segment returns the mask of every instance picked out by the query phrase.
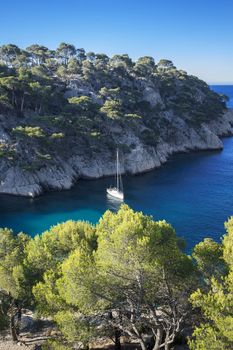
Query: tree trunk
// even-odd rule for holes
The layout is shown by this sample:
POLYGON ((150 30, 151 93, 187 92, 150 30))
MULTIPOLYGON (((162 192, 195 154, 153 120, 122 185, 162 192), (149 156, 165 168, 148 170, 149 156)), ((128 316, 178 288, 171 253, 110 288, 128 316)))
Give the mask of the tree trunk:
POLYGON ((24 109, 24 103, 25 95, 23 92, 23 97, 22 97, 20 110, 22 113, 24 109))
POLYGON ((12 91, 12 103, 11 101, 13 108, 15 104, 15 101, 14 88, 12 91))
POLYGON ((16 327, 15 325, 17 335, 19 335, 20 331, 21 320, 22 316, 22 311, 21 307, 18 307, 17 312, 17 322, 16 327))
POLYGON ((155 342, 155 344, 153 348, 153 350, 159 350, 160 348, 160 347, 162 340, 162 333, 161 329, 158 329, 156 333, 156 337, 154 338, 155 342))
POLYGON ((12 301, 10 308, 10 330, 13 342, 14 341, 18 341, 18 339, 15 323, 14 305, 14 301, 12 301))
POLYGON ((114 339, 115 345, 115 350, 121 350, 121 341, 120 343, 121 331, 117 329, 115 331, 115 341, 114 339))
POLYGON ((143 340, 139 340, 140 345, 142 350, 147 350, 147 348, 145 342, 143 340))

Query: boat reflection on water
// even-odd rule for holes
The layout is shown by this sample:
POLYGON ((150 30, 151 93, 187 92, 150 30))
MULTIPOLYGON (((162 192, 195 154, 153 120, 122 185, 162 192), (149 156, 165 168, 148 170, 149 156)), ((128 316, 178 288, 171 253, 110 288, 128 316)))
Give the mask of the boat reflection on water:
POLYGON ((120 207, 123 202, 124 204, 124 201, 122 200, 117 199, 119 198, 114 198, 114 197, 108 194, 107 194, 106 198, 107 208, 113 211, 118 211, 118 210, 120 207))

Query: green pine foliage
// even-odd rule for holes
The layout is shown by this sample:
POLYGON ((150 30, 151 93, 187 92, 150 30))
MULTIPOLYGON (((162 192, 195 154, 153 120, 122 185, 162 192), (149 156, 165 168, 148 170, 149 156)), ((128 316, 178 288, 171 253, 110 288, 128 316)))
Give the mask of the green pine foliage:
POLYGON ((114 339, 117 350, 123 335, 140 344, 143 350, 148 347, 147 338, 151 338, 153 350, 164 349, 171 349, 184 328, 195 330, 189 340, 190 350, 231 350, 233 343, 233 271, 232 251, 233 217, 226 224, 227 233, 220 244, 210 239, 206 239, 194 247, 192 256, 185 255, 183 245, 171 225, 163 221, 156 221, 140 212, 135 212, 126 205, 122 205, 117 213, 107 211, 96 225, 85 222, 68 221, 54 226, 49 230, 32 238, 22 233, 15 235, 10 229, 0 229, 0 328, 9 326, 13 339, 17 340, 20 334, 20 315, 22 308, 30 308, 39 316, 49 317, 55 322, 61 334, 54 339, 43 344, 44 349, 70 349, 78 343, 87 348, 90 343, 102 338, 114 339))
POLYGON ((225 225, 227 232, 223 239, 222 245, 220 246, 209 240, 202 243, 206 245, 205 252, 202 248, 202 252, 200 255, 200 243, 195 249, 199 256, 198 261, 201 255, 202 257, 202 269, 208 266, 210 267, 208 274, 211 275, 210 284, 208 288, 201 287, 192 293, 190 299, 194 307, 198 308, 201 312, 203 318, 198 326, 194 330, 193 336, 189 343, 191 350, 231 350, 233 347, 233 217, 231 217, 225 225), (223 262, 225 265, 224 273, 219 276, 219 266, 223 266, 223 262))
POLYGON ((195 77, 189 75, 185 72, 176 68, 171 61, 163 59, 156 64, 154 58, 147 56, 141 57, 134 63, 127 54, 117 55, 110 58, 106 55, 91 52, 86 53, 84 49, 78 49, 67 43, 61 43, 57 49, 53 50, 37 44, 30 45, 25 50, 11 44, 0 46, 0 113, 5 115, 12 114, 22 118, 17 122, 22 127, 41 127, 36 116, 51 115, 51 123, 54 116, 59 116, 63 122, 59 124, 60 129, 53 132, 62 132, 77 125, 81 129, 88 133, 98 125, 99 129, 111 128, 112 120, 118 123, 129 125, 128 115, 138 115, 142 117, 137 122, 139 126, 150 128, 152 132, 156 131, 155 120, 163 119, 163 113, 172 111, 191 125, 198 126, 203 122, 221 117, 225 108, 226 96, 221 96, 210 90, 207 84, 195 77), (145 83, 161 95, 162 101, 157 102, 156 106, 151 106, 149 102, 144 100, 143 87, 145 83), (77 96, 71 97, 65 93, 69 90, 73 80, 79 82, 81 88, 77 96), (31 117, 26 120, 31 124, 26 124, 22 120, 26 115, 31 117))

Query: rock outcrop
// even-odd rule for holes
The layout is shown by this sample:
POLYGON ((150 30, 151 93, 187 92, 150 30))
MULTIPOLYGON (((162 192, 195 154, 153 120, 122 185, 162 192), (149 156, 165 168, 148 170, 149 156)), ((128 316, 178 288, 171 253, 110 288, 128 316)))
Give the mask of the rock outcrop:
POLYGON ((163 164, 173 153, 201 150, 213 150, 223 148, 221 136, 232 134, 233 111, 226 111, 226 96, 216 93, 203 81, 176 68, 170 60, 164 59, 155 62, 154 57, 144 56, 134 62, 127 54, 110 56, 91 52, 86 53, 84 49, 76 49, 73 45, 70 53, 62 46, 59 52, 35 45, 27 50, 17 48, 14 59, 7 57, 11 54, 7 45, 0 55, 1 62, 0 71, 0 193, 29 196, 35 196, 49 190, 69 189, 79 178, 97 178, 114 174, 116 148, 120 148, 121 172, 132 174, 148 171, 163 164))
MULTIPOLYGON (((166 136, 166 127, 161 132, 156 146, 151 146, 145 145, 135 133, 130 128, 120 130, 120 134, 118 142, 127 146, 127 152, 122 152, 121 157, 121 173, 135 174, 148 171, 157 167, 166 162, 169 156, 179 152, 185 152, 201 150, 215 150, 223 148, 223 144, 220 138, 224 136, 233 134, 233 110, 228 110, 221 118, 209 123, 204 123, 198 128, 190 127, 183 119, 169 115, 167 117, 173 129, 173 136, 168 143, 166 136)), ((71 150, 66 159, 57 155, 52 164, 46 164, 37 170, 28 170, 24 169, 17 163, 12 165, 12 161, 0 160, 0 193, 28 196, 34 197, 48 190, 56 190, 69 189, 79 178, 98 178, 115 174, 115 165, 114 150, 106 149, 92 155, 83 148, 71 150)), ((10 136, 2 128, 0 131, 0 138, 1 144, 9 141, 10 136)))

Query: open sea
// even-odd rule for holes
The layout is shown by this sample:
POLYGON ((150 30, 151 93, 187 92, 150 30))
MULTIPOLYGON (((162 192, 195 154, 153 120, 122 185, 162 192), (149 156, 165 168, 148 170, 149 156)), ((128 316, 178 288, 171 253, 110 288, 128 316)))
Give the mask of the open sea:
MULTIPOLYGON (((187 154, 181 154, 174 156, 162 167, 145 174, 134 176, 123 176, 125 196, 125 202, 134 209, 142 211, 153 216, 155 220, 164 219, 173 225, 179 235, 186 239, 188 251, 205 237, 211 237, 219 241, 224 232, 224 223, 233 213, 233 137, 223 139, 225 150, 214 152, 203 152, 187 154)), ((118 202, 106 198, 106 189, 113 181, 112 177, 95 180, 80 180, 70 191, 53 192, 47 193, 40 197, 34 199, 4 195, 0 195, 0 227, 8 227, 13 229, 15 233, 23 231, 33 236, 44 231, 52 225, 71 219, 76 220, 87 220, 93 223, 97 222, 102 214, 108 209, 117 210, 118 202)), ((228 106, 233 108, 233 86, 214 85, 210 87, 215 91, 230 96, 228 106)))

